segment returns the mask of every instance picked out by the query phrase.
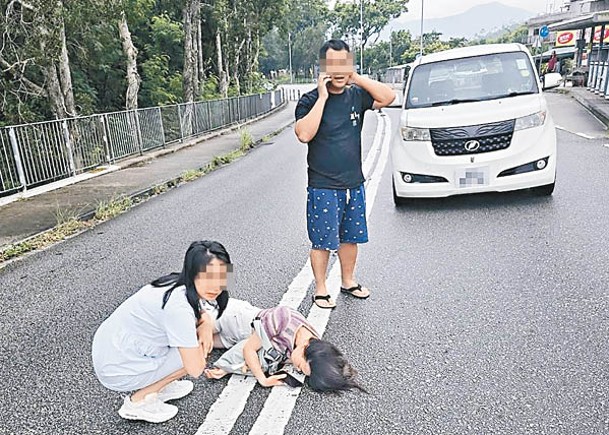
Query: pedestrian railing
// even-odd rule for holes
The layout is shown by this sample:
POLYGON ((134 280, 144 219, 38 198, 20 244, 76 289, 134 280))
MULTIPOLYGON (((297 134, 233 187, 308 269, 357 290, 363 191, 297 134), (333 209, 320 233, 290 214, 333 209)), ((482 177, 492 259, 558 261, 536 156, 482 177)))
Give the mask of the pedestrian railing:
POLYGON ((281 89, 268 93, 217 100, 141 109, 5 127, 0 129, 0 196, 6 196, 55 181, 75 176, 98 166, 114 163, 121 159, 161 147, 257 117, 270 111, 284 102, 285 98, 281 89))

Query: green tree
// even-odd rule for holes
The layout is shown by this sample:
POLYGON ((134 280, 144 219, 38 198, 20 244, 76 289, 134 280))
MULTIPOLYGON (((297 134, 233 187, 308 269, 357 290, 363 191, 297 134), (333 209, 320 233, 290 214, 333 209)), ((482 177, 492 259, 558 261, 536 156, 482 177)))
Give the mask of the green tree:
POLYGON ((310 77, 318 60, 319 49, 326 39, 326 34, 331 25, 331 14, 324 0, 289 0, 287 11, 284 19, 276 22, 275 27, 264 39, 264 62, 261 66, 261 71, 267 75, 272 70, 289 69, 289 49, 288 45, 291 39, 292 57, 292 67, 296 75, 310 77))
MULTIPOLYGON (((441 40, 441 33, 434 30, 423 34, 423 54, 429 54, 450 49, 451 47, 449 43, 441 40)), ((420 52, 420 37, 415 39, 409 49, 403 54, 401 59, 405 63, 414 61, 420 52)))
MULTIPOLYGON (((185 0, 0 0, 2 39, 0 46, 0 124, 29 122, 73 115, 125 109, 128 97, 133 105, 133 94, 138 92, 136 102, 141 107, 180 102, 184 99, 182 85, 185 56, 184 49, 186 31, 183 24, 185 0), (122 44, 119 24, 123 16, 128 27, 121 29, 123 35, 130 33, 131 43, 122 44), (141 77, 141 84, 128 87, 128 77, 141 77)), ((310 59, 298 59, 308 53, 306 39, 315 34, 321 41, 326 28, 313 32, 309 27, 318 25, 320 15, 328 11, 323 0, 306 0, 301 4, 294 0, 188 0, 200 10, 192 16, 189 34, 195 58, 189 71, 194 71, 195 98, 214 98, 228 94, 228 80, 230 76, 231 94, 254 92, 262 89, 263 81, 259 71, 272 68, 262 64, 260 59, 273 60, 272 69, 287 64, 287 29, 292 30, 296 47, 301 47, 302 54, 295 53, 297 61, 303 65, 310 64, 310 59), (292 26, 296 21, 286 18, 287 14, 298 15, 298 27, 292 26), (275 40, 275 49, 262 45, 264 41, 275 40), (264 38, 273 28, 277 28, 277 35, 264 38), (285 44, 285 54, 281 53, 281 44, 285 44)))
POLYGON ((370 40, 373 45, 377 41, 381 31, 388 23, 392 19, 396 18, 408 11, 407 6, 408 0, 359 0, 363 2, 363 26, 360 25, 360 2, 337 3, 334 10, 336 29, 334 33, 334 37, 348 39, 361 40, 361 44, 364 49, 370 40), (360 36, 360 27, 362 31, 360 36))
POLYGON ((413 44, 410 32, 406 30, 400 30, 391 32, 390 41, 381 41, 366 49, 365 53, 365 57, 367 64, 367 68, 369 68, 372 74, 382 75, 387 67, 403 63, 404 54, 410 50, 413 44))
POLYGON ((455 48, 464 47, 468 45, 469 44, 467 39, 463 37, 451 37, 448 42, 448 45, 450 49, 455 48))

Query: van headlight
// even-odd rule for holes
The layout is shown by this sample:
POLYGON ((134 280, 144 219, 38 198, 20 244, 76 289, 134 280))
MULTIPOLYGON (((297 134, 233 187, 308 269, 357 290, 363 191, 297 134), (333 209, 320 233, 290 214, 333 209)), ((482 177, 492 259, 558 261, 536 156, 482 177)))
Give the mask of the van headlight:
POLYGON ((400 128, 402 139, 405 141, 431 141, 430 129, 411 127, 402 127, 400 128))
POLYGON ((541 111, 531 115, 523 117, 518 118, 515 120, 515 124, 514 129, 515 131, 542 126, 544 124, 546 117, 546 111, 541 111))

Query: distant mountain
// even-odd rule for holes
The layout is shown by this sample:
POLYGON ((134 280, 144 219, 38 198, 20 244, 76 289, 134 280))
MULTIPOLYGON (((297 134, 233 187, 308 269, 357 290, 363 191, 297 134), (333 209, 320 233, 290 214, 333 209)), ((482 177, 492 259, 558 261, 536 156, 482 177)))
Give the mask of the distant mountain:
MULTIPOLYGON (((448 17, 429 19, 424 19, 424 33, 435 31, 442 33, 443 40, 453 37, 464 37, 470 39, 477 35, 483 35, 497 30, 505 26, 521 23, 537 14, 526 10, 506 5, 499 2, 494 2, 473 7, 465 12, 448 17)), ((390 22, 381 33, 380 40, 388 40, 390 29, 394 31, 403 29, 409 30, 414 37, 420 35, 420 19, 413 19, 413 14, 407 13, 390 22)))

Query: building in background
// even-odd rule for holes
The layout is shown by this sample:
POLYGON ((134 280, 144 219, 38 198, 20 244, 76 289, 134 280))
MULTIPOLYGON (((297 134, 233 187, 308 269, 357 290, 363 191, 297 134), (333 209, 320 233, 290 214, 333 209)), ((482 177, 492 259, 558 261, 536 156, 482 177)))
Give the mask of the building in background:
MULTIPOLYGON (((583 15, 601 11, 609 10, 609 0, 566 0, 558 10, 548 13, 539 15, 528 20, 526 23, 528 30, 527 44, 533 47, 539 38, 539 31, 542 26, 564 21, 576 18, 583 15)), ((556 31, 551 31, 549 36, 544 40, 551 41, 556 41, 559 36, 556 31)), ((576 38, 574 36, 572 45, 575 45, 576 38)), ((567 39, 568 35, 563 38, 567 39)), ((565 45, 558 45, 564 47, 565 45)))

